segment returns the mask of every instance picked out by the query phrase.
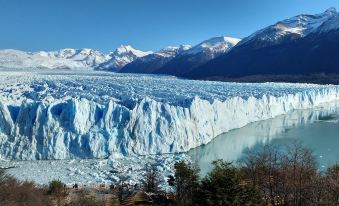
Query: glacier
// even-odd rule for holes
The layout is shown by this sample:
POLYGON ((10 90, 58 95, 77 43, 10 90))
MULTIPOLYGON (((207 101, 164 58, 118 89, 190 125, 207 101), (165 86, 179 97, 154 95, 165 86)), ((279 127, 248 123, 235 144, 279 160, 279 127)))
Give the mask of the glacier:
MULTIPOLYGON (((236 129, 220 135, 214 139, 207 145, 193 149, 186 153, 172 154, 150 155, 141 156, 135 155, 125 156, 122 158, 117 158, 113 156, 105 159, 82 159, 60 160, 42 160, 22 161, 18 160, 4 161, 0 161, 0 168, 9 168, 5 172, 23 181, 28 180, 44 186, 54 179, 58 179, 70 186, 76 183, 81 186, 91 186, 95 187, 102 183, 109 185, 118 183, 122 181, 131 185, 140 184, 140 180, 145 176, 145 165, 152 165, 156 167, 160 173, 160 178, 161 186, 164 190, 170 189, 167 183, 168 175, 174 175, 173 170, 175 162, 180 161, 192 162, 200 167, 200 173, 203 177, 212 167, 211 163, 213 160, 220 159, 237 163, 243 156, 245 151, 249 148, 254 148, 258 144, 265 144, 281 138, 285 139, 286 130, 293 133, 298 129, 307 127, 307 125, 317 128, 317 125, 331 124, 331 128, 335 128, 334 124, 338 124, 338 120, 339 102, 333 102, 314 108, 302 110, 298 110, 263 121, 253 122, 240 129, 236 129), (333 119, 327 117, 334 117, 333 119)), ((330 164, 327 157, 323 159, 318 156, 319 162, 326 165, 330 164)), ((335 144, 328 142, 327 138, 322 138, 323 141, 333 145, 335 151, 335 144)), ((305 134, 305 139, 313 138, 305 134)), ((319 155, 319 150, 314 153, 319 155)), ((324 130, 325 127, 319 127, 324 130)))
POLYGON ((268 119, 294 110, 312 108, 328 102, 339 100, 339 86, 329 85, 274 83, 260 83, 256 84, 211 82, 180 79, 170 76, 120 74, 101 72, 20 72, 0 72, 0 158, 11 160, 75 159, 92 158, 120 157, 134 155, 143 155, 185 152, 200 145, 206 144, 219 135, 233 129, 242 127, 252 122, 268 119))

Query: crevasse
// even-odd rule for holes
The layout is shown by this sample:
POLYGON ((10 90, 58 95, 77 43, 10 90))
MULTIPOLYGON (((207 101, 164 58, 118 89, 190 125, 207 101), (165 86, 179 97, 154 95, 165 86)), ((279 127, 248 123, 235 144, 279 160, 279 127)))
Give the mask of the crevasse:
POLYGON ((97 102, 90 99, 72 97, 59 99, 51 102, 45 101, 23 101, 18 105, 12 105, 8 102, 0 101, 0 150, 1 158, 26 160, 41 159, 103 158, 112 155, 138 155, 183 152, 209 142, 218 135, 233 129, 242 127, 251 122, 268 119, 296 109, 305 109, 315 107, 324 103, 339 100, 339 87, 329 86, 327 87, 311 88, 303 91, 275 96, 264 95, 256 97, 252 96, 245 98, 235 96, 227 99, 210 101, 197 97, 193 98, 189 104, 185 106, 166 103, 146 97, 137 102, 133 108, 128 108, 118 101, 112 99, 106 102, 97 102))

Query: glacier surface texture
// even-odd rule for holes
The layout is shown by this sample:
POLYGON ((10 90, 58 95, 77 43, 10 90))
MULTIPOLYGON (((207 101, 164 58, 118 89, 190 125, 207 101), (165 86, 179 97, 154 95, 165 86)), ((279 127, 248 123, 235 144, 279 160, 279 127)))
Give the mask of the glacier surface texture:
POLYGON ((82 73, 78 72, 49 72, 45 73, 41 72, 0 72, 0 158, 14 160, 94 158, 117 157, 129 155, 141 155, 183 152, 209 142, 215 137, 229 130, 242 127, 251 122, 268 119, 298 109, 312 108, 328 102, 339 100, 339 86, 327 85, 272 83, 249 84, 196 81, 179 79, 169 76, 118 74, 99 72, 82 73))

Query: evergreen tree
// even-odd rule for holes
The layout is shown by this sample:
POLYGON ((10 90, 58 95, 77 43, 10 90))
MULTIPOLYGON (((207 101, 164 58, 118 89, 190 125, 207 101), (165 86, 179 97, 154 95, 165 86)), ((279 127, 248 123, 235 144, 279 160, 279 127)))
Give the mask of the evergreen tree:
POLYGON ((174 164, 175 171, 174 182, 172 178, 170 182, 169 183, 173 185, 175 187, 177 204, 181 205, 193 205, 194 203, 194 195, 196 195, 199 186, 198 175, 199 170, 195 167, 184 162, 185 161, 181 161, 174 164))
POLYGON ((262 202, 260 194, 254 187, 246 186, 241 186, 241 182, 243 175, 240 169, 235 167, 230 163, 225 162, 221 160, 213 161, 213 170, 202 180, 197 197, 196 202, 202 205, 209 205, 213 206, 220 205, 230 205, 234 206, 241 205, 262 205, 262 202))

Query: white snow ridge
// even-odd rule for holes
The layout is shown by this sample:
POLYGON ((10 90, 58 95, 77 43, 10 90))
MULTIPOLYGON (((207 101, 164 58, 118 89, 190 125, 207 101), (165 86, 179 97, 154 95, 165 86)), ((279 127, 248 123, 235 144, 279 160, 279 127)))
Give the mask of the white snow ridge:
POLYGON ((232 49, 240 40, 240 39, 229 37, 216 37, 212 38, 202 42, 199 44, 188 50, 183 52, 183 54, 197 54, 199 53, 208 51, 216 54, 225 53, 232 49))
POLYGON ((166 76, 118 74, 99 72, 79 73, 0 72, 0 156, 5 159, 16 159, 23 160, 46 159, 99 158, 103 157, 142 154, 157 154, 183 152, 208 142, 218 135, 232 129, 241 127, 251 122, 270 118, 297 109, 311 108, 327 102, 339 100, 339 87, 330 85, 292 84, 274 83, 252 84, 212 82, 184 80, 166 76))
POLYGON ((5 50, 0 50, 0 68, 15 69, 21 70, 36 69, 74 69, 79 70, 84 69, 88 70, 106 61, 110 58, 108 55, 103 55, 98 51, 90 49, 72 49, 62 49, 58 51, 44 52, 46 51, 32 52, 27 52, 16 50, 9 49, 5 50))
POLYGON ((140 50, 134 49, 132 46, 128 45, 121 45, 120 47, 110 54, 109 53, 110 58, 108 61, 104 62, 96 67, 96 69, 101 70, 118 71, 126 65, 141 57, 143 57, 153 53, 154 52, 149 51, 145 52, 140 50))

